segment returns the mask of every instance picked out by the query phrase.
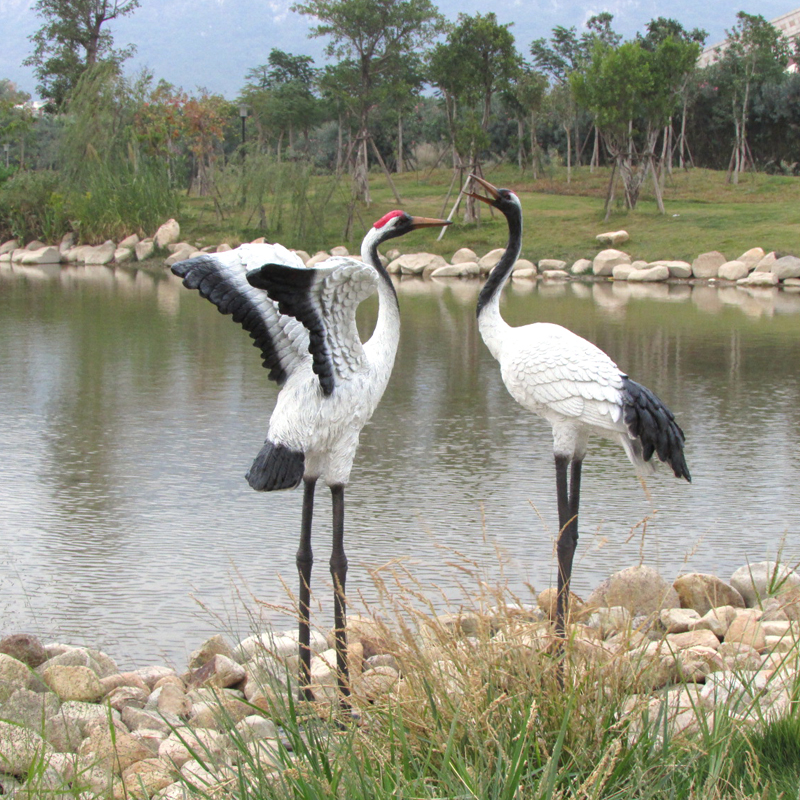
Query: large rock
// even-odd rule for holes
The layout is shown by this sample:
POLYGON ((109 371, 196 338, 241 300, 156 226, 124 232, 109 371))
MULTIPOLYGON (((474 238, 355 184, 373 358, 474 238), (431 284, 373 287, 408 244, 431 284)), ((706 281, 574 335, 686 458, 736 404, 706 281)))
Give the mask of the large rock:
MULTIPOLYGON (((14 691, 0 707, 0 719, 26 726, 40 732, 44 720, 58 713, 60 702, 53 692, 36 692, 23 688, 19 688, 14 691)), ((3 767, 0 763, 0 773, 3 767)))
POLYGON ((599 234, 595 237, 597 241, 609 247, 615 247, 628 241, 630 237, 626 230, 620 230, 619 231, 609 232, 599 234))
POLYGON ((770 272, 772 266, 777 259, 777 254, 773 251, 768 253, 759 261, 754 270, 757 272, 770 272))
POLYGON ((736 643, 747 645, 758 651, 765 649, 766 644, 765 635, 759 620, 760 612, 755 609, 747 609, 739 612, 730 625, 725 635, 726 644, 736 643))
POLYGON ((800 586, 800 575, 786 565, 771 561, 763 561, 741 567, 734 572, 730 580, 730 585, 739 592, 747 607, 755 607, 760 601, 772 596, 777 596, 790 589, 800 586))
POLYGON ((113 241, 109 240, 104 243, 95 247, 90 248, 85 251, 84 263, 88 266, 97 265, 105 265, 112 262, 116 251, 116 246, 113 241))
POLYGON ((0 255, 9 254, 13 251, 19 248, 19 243, 17 239, 10 239, 0 244, 0 255))
POLYGON ((612 273, 612 277, 616 280, 626 281, 632 272, 636 271, 636 267, 631 264, 618 264, 613 267, 612 273))
POLYGON ((590 259, 582 258, 575 261, 572 266, 571 269, 572 274, 577 275, 581 275, 591 271, 592 269, 592 262, 590 259))
POLYGON ((154 255, 155 249, 155 245, 153 239, 146 239, 137 243, 134 247, 135 256, 137 261, 142 261, 150 258, 154 255))
POLYGON ((201 647, 191 653, 188 663, 188 668, 192 670, 203 666, 216 655, 223 655, 230 659, 233 655, 231 648, 222 636, 218 634, 211 637, 201 644, 201 647))
POLYGON ((672 584, 679 597, 681 607, 695 610, 702 616, 708 613, 711 609, 723 606, 744 607, 744 600, 738 591, 714 575, 699 573, 689 573, 678 578, 672 584))
POLYGON ((736 260, 744 264, 749 272, 753 271, 765 256, 764 250, 760 247, 755 247, 748 250, 737 258, 736 260))
POLYGON ((14 694, 18 689, 28 689, 31 676, 29 669, 25 664, 9 655, 4 654, 0 654, 0 703, 4 702, 14 694))
POLYGON ((754 271, 744 278, 737 281, 737 285, 750 286, 776 286, 779 282, 779 277, 771 272, 766 272, 754 271))
POLYGON ((492 250, 479 259, 478 258, 478 263, 481 269, 484 273, 488 273, 500 260, 505 252, 505 248, 498 248, 492 250))
POLYGON ((737 615, 737 609, 729 605, 710 609, 704 616, 697 620, 689 623, 689 630, 710 630, 720 639, 724 638, 728 628, 737 615))
POLYGON ((468 248, 461 248, 452 255, 451 264, 456 265, 466 263, 477 263, 478 257, 474 251, 468 248))
POLYGON ((31 730, 12 723, 0 720, 0 772, 16 776, 26 775, 34 764, 46 763, 52 751, 40 735, 31 730))
POLYGON ((718 277, 723 280, 736 281, 747 276, 750 271, 744 263, 738 260, 728 261, 721 265, 718 270, 718 277))
POLYGON ((567 265, 565 261, 557 259, 541 259, 538 263, 538 267, 539 271, 551 270, 566 271, 567 265))
POLYGON ((73 666, 53 665, 44 670, 43 678, 48 687, 57 694, 62 701, 67 701, 71 700, 87 702, 94 702, 100 699, 104 693, 98 677, 90 668, 82 666, 73 666))
POLYGON ((514 273, 525 272, 528 276, 532 271, 533 275, 537 274, 537 268, 534 263, 527 259, 518 259, 515 263, 512 269, 512 276, 514 273))
POLYGON ((62 255, 58 248, 54 246, 47 246, 34 251, 26 252, 21 259, 21 264, 30 265, 58 264, 62 259, 62 255))
POLYGON ((170 219, 159 227, 154 237, 154 243, 156 248, 161 249, 166 249, 167 245, 178 242, 180 238, 180 227, 178 222, 174 219, 170 219))
POLYGON ((778 259, 773 263, 770 271, 777 276, 779 280, 784 280, 788 278, 800 278, 800 258, 791 255, 787 255, 778 259))
POLYGON ((231 658, 218 654, 211 657, 203 666, 191 673, 188 683, 194 686, 206 686, 220 688, 226 688, 234 686, 242 682, 246 676, 245 668, 231 658))
POLYGON ((128 733, 121 730, 115 730, 113 736, 108 726, 98 725, 93 727, 89 735, 81 744, 78 751, 85 763, 119 774, 136 762, 152 757, 152 751, 128 733))
POLYGON ((659 265, 641 269, 634 269, 628 274, 627 279, 630 282, 658 282, 667 280, 670 276, 669 268, 663 265, 659 265))
POLYGON ((417 253, 415 254, 405 254, 392 261, 387 268, 390 273, 395 274, 400 273, 410 275, 421 275, 433 271, 439 267, 447 265, 445 259, 438 255, 426 253, 417 253))
POLYGON ((679 599, 676 591, 660 575, 656 570, 644 565, 639 565, 622 570, 609 577, 594 590, 585 604, 590 607, 602 607, 621 606, 628 609, 635 616, 642 615, 649 616, 665 608, 675 607, 679 605, 679 599))
POLYGON ((601 276, 608 276, 612 275, 613 269, 617 264, 630 264, 631 260, 629 255, 621 251, 614 249, 606 249, 597 254, 593 260, 592 269, 594 275, 601 276))
POLYGON ((726 257, 718 251, 710 251, 697 256, 692 263, 692 270, 694 277, 701 278, 717 278, 719 267, 727 261, 726 257))
POLYGON ((692 277, 692 267, 689 262, 677 260, 658 260, 646 263, 648 267, 663 266, 668 268, 670 278, 688 278, 692 277))
POLYGON ((175 777, 172 770, 160 758, 147 758, 132 764, 124 770, 121 777, 127 795, 132 798, 148 798, 155 797, 159 791, 172 784, 175 777))
POLYGON ((477 262, 463 262, 458 264, 452 264, 439 267, 433 270, 430 274, 431 278, 465 277, 479 276, 481 272, 477 262))
POLYGON ((37 638, 26 633, 13 633, 0 640, 0 652, 17 659, 32 669, 47 661, 47 654, 42 644, 37 638))

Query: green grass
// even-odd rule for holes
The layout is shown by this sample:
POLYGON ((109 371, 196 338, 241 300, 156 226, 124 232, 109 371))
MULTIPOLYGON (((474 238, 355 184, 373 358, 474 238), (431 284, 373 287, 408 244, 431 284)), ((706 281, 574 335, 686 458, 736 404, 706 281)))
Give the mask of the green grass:
MULTIPOLYGON (((634 259, 692 259, 704 251, 719 250, 732 259, 754 246, 783 253, 797 252, 800 223, 796 211, 800 195, 800 179, 746 173, 736 187, 726 183, 724 173, 705 170, 677 171, 667 181, 664 193, 666 216, 658 213, 647 185, 637 208, 631 212, 616 205, 608 222, 602 221, 609 170, 574 169, 569 185, 562 169, 535 181, 511 167, 486 168, 485 177, 495 184, 515 189, 521 197, 525 214, 523 256, 535 261, 544 258, 559 258, 571 262, 582 257, 591 258, 602 248, 595 238, 598 233, 623 228, 632 236, 624 248, 634 259)), ((368 224, 398 205, 382 173, 371 175, 372 206, 355 206, 349 238, 345 236, 350 196, 347 176, 337 183, 332 177, 311 176, 301 198, 291 181, 278 182, 264 200, 268 225, 259 227, 251 208, 226 203, 222 219, 208 198, 186 198, 180 219, 186 238, 210 245, 224 240, 233 245, 260 236, 311 252, 343 243, 355 251, 368 224), (272 222, 278 207, 281 224, 272 222)), ((403 250, 435 252, 447 257, 461 247, 470 247, 480 254, 506 243, 506 222, 484 208, 480 225, 453 224, 440 243, 432 230, 409 236, 403 242, 403 250)), ((443 169, 393 176, 406 211, 424 216, 448 216, 455 197, 444 203, 452 177, 451 170, 443 169)))

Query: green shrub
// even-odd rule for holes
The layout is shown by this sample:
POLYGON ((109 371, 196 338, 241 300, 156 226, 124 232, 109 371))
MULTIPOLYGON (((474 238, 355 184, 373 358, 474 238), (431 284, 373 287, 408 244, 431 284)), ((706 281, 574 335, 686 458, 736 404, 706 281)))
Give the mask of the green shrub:
POLYGON ((69 229, 59 175, 51 171, 28 172, 22 171, 0 185, 0 240, 13 237, 25 242, 37 239, 44 241, 56 241, 69 229))

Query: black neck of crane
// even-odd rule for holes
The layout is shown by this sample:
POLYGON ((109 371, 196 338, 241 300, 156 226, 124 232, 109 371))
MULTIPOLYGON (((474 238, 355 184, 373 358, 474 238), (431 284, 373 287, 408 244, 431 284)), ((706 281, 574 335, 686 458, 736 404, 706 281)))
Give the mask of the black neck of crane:
POLYGON ((522 227, 522 215, 516 207, 506 215, 509 231, 509 237, 505 253, 497 264, 492 270, 484 286, 479 295, 476 315, 480 316, 481 312, 494 296, 501 291, 504 284, 518 258, 521 249, 522 227))

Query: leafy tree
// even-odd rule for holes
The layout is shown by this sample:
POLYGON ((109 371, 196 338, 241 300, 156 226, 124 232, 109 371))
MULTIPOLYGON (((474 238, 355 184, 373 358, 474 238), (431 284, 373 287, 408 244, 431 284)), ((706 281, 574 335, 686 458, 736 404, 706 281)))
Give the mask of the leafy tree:
POLYGON ((536 136, 536 117, 542 107, 548 79, 544 75, 525 64, 520 69, 515 79, 503 93, 502 99, 505 107, 515 118, 517 122, 518 154, 518 167, 523 170, 526 162, 525 151, 525 123, 528 122, 530 134, 529 152, 535 179, 537 175, 537 168, 540 162, 540 150, 536 136))
POLYGON ((561 26, 554 27, 549 44, 543 37, 532 42, 530 49, 536 66, 550 77, 552 85, 547 104, 550 112, 562 127, 566 136, 567 181, 569 182, 572 159, 572 140, 574 135, 577 162, 581 157, 579 116, 569 84, 571 75, 583 71, 591 59, 593 50, 596 45, 614 49, 619 44, 621 37, 610 28, 614 16, 607 11, 588 18, 586 29, 579 37, 575 27, 565 28, 561 26))
POLYGON ((298 56, 273 48, 268 59, 268 63, 249 70, 246 76, 247 82, 242 97, 253 109, 253 117, 259 131, 259 139, 263 142, 266 130, 276 131, 278 135, 277 154, 280 162, 283 138, 288 132, 289 148, 295 148, 295 133, 302 129, 307 142, 309 129, 318 121, 318 102, 313 93, 316 71, 313 67, 313 58, 305 55, 298 56))
MULTIPOLYGON (((9 146, 15 143, 19 146, 18 160, 21 166, 25 163, 25 142, 34 126, 34 118, 29 108, 23 104, 31 98, 28 94, 17 89, 14 83, 6 79, 0 79, 0 144, 9 146)), ((8 157, 8 152, 4 147, 0 155, 4 156, 2 163, 4 168, 8 157)))
MULTIPOLYGON (((648 22, 646 35, 636 37, 646 50, 653 51, 668 38, 688 44, 694 43, 701 47, 708 35, 706 31, 698 28, 688 31, 676 20, 662 17, 658 17, 648 22)), ((679 91, 681 110, 681 128, 678 145, 679 162, 682 169, 686 165, 685 156, 687 151, 686 128, 688 105, 695 85, 692 80, 695 70, 686 73, 679 91)), ((668 167, 671 172, 672 152, 671 140, 672 136, 672 126, 670 120, 670 124, 665 132, 664 142, 665 154, 669 155, 668 167)))
POLYGON ((754 89, 771 80, 779 79, 787 66, 789 55, 789 44, 779 31, 761 16, 740 11, 737 15, 737 22, 733 29, 727 32, 728 38, 723 52, 719 53, 715 73, 719 87, 730 102, 734 129, 734 146, 728 173, 729 180, 738 184, 738 176, 752 160, 747 140, 747 121, 754 89))
MULTIPOLYGON (((507 90, 518 73, 521 65, 521 59, 514 45, 514 38, 507 24, 499 24, 494 12, 484 15, 459 15, 457 24, 449 31, 447 41, 436 45, 429 54, 429 73, 432 81, 442 94, 446 105, 453 146, 462 167, 466 167, 471 171, 479 171, 479 152, 488 145, 488 131, 492 99, 496 93, 507 90)), ((475 217, 473 198, 468 198, 464 221, 473 221, 475 217)))
POLYGON ((370 199, 367 177, 367 152, 370 139, 370 112, 386 100, 388 88, 394 83, 394 71, 399 59, 419 51, 433 41, 443 27, 443 19, 431 0, 307 0, 293 4, 292 10, 315 18, 319 23, 312 28, 310 35, 330 37, 325 53, 348 63, 357 77, 355 101, 357 121, 357 143, 354 170, 355 195, 368 204, 370 199))
POLYGON ((35 75, 41 81, 36 90, 43 96, 50 99, 57 109, 62 107, 67 96, 86 69, 102 61, 119 64, 131 55, 134 50, 132 45, 119 49, 113 48, 113 37, 109 31, 102 29, 106 22, 131 14, 139 5, 141 0, 36 0, 34 8, 38 15, 44 19, 44 24, 30 37, 35 50, 23 63, 34 68, 35 75))
MULTIPOLYGON (((694 68, 699 51, 697 42, 681 42, 669 36, 652 50, 645 49, 640 41, 627 42, 615 48, 599 43, 594 48, 592 59, 584 73, 572 73, 571 83, 576 96, 591 112, 623 180, 626 203, 629 208, 635 208, 641 187, 649 169, 653 170, 654 183, 659 209, 664 212, 657 177, 660 164, 656 163, 655 148, 660 131, 666 124, 674 110, 677 96, 686 74, 694 68)), ((613 194, 613 176, 607 200, 608 212, 613 194)))

